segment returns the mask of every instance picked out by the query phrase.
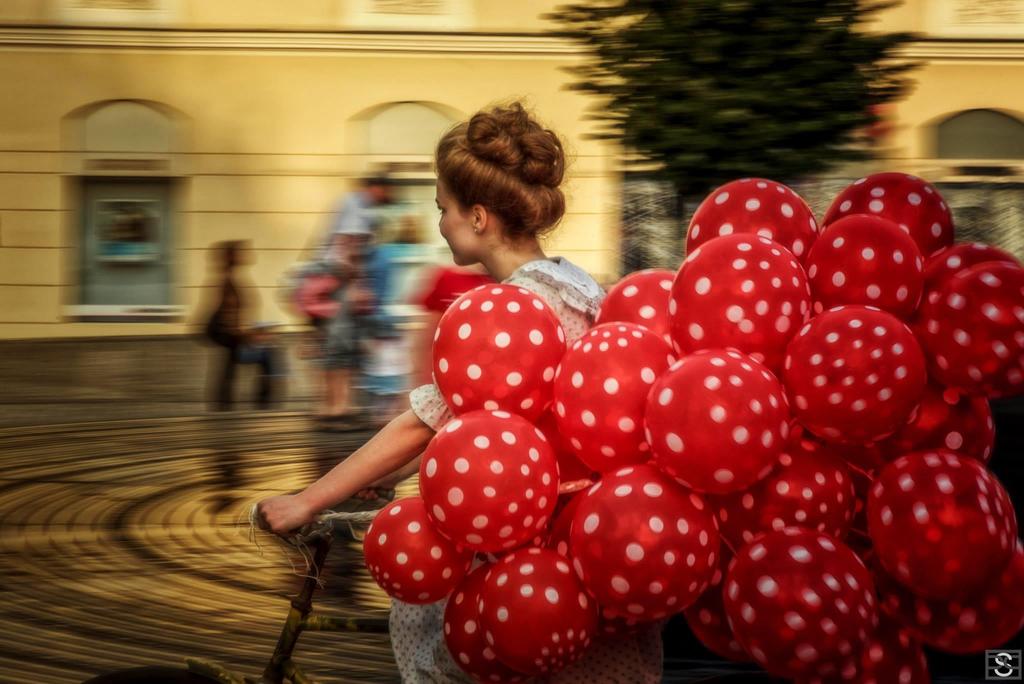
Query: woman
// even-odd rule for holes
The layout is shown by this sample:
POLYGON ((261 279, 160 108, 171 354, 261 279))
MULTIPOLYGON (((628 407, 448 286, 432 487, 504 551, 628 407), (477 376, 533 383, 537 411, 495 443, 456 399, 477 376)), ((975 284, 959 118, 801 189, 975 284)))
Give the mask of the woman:
MULTIPOLYGON (((604 293, 590 275, 561 257, 547 258, 538 239, 555 227, 566 210, 561 186, 566 159, 558 136, 535 121, 519 103, 480 112, 442 136, 436 151, 437 182, 436 199, 441 215, 439 228, 458 266, 480 263, 494 280, 527 288, 542 297, 557 314, 570 344, 592 325, 604 293)), ((362 447, 301 493, 270 498, 259 503, 259 515, 273 532, 284 533, 313 520, 317 514, 408 465, 425 449, 432 435, 453 417, 435 384, 427 384, 412 391, 410 409, 392 421, 362 447)), ((394 601, 391 619, 392 644, 404 682, 470 682, 452 661, 441 634, 444 602, 425 606, 413 606, 394 601)), ((636 634, 594 642, 582 660, 551 679, 555 682, 658 682, 661 676, 660 624, 640 628, 636 634)))

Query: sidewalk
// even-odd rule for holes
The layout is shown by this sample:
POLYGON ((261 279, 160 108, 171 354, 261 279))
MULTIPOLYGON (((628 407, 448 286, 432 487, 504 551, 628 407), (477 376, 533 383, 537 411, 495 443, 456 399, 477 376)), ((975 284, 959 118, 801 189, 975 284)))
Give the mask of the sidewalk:
MULTIPOLYGON (((208 412, 208 369, 218 363, 221 349, 202 342, 196 336, 0 341, 0 427, 127 419, 201 415, 208 412)), ((311 362, 297 357, 299 334, 281 335, 289 375, 280 384, 277 411, 308 411, 313 397, 311 362)), ((252 399, 256 385, 256 367, 247 365, 239 367, 235 385, 236 411, 254 410, 252 399)))

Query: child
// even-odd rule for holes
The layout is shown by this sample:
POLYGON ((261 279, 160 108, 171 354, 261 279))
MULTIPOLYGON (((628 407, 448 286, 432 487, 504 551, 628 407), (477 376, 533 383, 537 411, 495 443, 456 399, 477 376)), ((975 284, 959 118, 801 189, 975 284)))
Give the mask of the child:
MULTIPOLYGON (((564 153, 557 135, 538 124, 517 102, 509 106, 482 111, 445 134, 436 148, 437 203, 441 212, 440 231, 459 266, 481 263, 495 280, 529 289, 543 298, 559 317, 570 344, 591 326, 604 293, 591 276, 563 258, 547 258, 537 239, 556 225, 564 213, 564 196, 559 187, 564 175, 564 153)), ((269 498, 258 505, 261 518, 272 531, 282 534, 313 520, 317 514, 415 460, 433 436, 452 416, 435 384, 427 384, 411 392, 411 409, 392 421, 357 451, 299 494, 269 498)), ((443 601, 429 606, 413 606, 394 601, 391 618, 392 644, 404 683, 470 681, 451 660, 442 635, 443 601)), ((594 642, 583 660, 549 680, 555 682, 659 682, 662 676, 660 624, 641 627, 635 634, 594 642)))

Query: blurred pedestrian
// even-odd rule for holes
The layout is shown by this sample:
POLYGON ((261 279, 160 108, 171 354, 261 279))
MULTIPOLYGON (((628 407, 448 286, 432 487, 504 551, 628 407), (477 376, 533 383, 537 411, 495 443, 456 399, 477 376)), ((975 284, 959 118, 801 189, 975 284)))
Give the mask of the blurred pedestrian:
POLYGON ((217 299, 204 328, 205 337, 223 349, 219 370, 213 375, 214 393, 213 407, 217 410, 230 410, 233 406, 233 388, 237 365, 249 362, 259 367, 256 401, 259 408, 270 408, 274 392, 274 378, 282 371, 276 348, 268 338, 272 325, 264 324, 258 327, 249 327, 253 312, 259 304, 238 285, 237 268, 245 264, 248 243, 241 241, 226 241, 215 245, 215 256, 218 270, 217 299))
POLYGON ((352 422, 358 412, 353 406, 353 377, 361 369, 364 359, 364 341, 371 324, 370 318, 375 306, 374 297, 367 278, 366 260, 372 234, 368 225, 355 222, 332 233, 332 244, 322 260, 325 271, 336 279, 337 285, 330 296, 336 305, 333 315, 324 324, 324 344, 321 362, 324 370, 324 392, 322 409, 319 415, 323 422, 330 424, 352 422))
POLYGON ((411 370, 409 329, 414 323, 405 301, 410 283, 416 280, 428 257, 427 247, 423 243, 423 232, 420 218, 410 214, 400 217, 393 241, 378 242, 372 253, 369 270, 377 306, 373 318, 373 332, 368 355, 365 376, 365 386, 369 395, 372 418, 378 422, 386 422, 403 411, 402 400, 407 389, 411 370))
POLYGON ((318 348, 323 390, 319 409, 316 413, 322 427, 349 427, 358 414, 353 397, 353 382, 360 373, 365 355, 363 350, 372 314, 376 306, 368 276, 368 263, 372 253, 374 238, 381 221, 380 210, 392 202, 392 183, 386 175, 374 175, 361 180, 359 188, 343 196, 332 216, 330 225, 314 260, 302 268, 300 277, 310 288, 299 285, 299 293, 316 290, 320 306, 300 305, 309 318, 314 330, 314 346, 318 348))
POLYGON ((334 242, 334 236, 338 233, 375 235, 381 221, 379 209, 393 203, 393 181, 385 174, 376 174, 360 180, 360 188, 343 196, 332 215, 331 223, 327 234, 323 239, 320 250, 320 257, 325 256, 331 249, 334 242))

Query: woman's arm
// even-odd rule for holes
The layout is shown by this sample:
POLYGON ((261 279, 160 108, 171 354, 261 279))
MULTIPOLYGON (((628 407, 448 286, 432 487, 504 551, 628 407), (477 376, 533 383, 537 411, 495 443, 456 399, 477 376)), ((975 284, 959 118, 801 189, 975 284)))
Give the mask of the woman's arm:
POLYGON ((420 454, 405 465, 393 472, 374 482, 369 486, 353 495, 359 498, 370 500, 379 498, 380 494, 379 490, 392 490, 402 482, 418 472, 419 471, 422 454, 420 454))
POLYGON ((389 423, 366 443, 322 477, 298 494, 273 497, 258 503, 258 513, 267 528, 278 534, 284 534, 312 521, 319 512, 347 499, 355 493, 410 462, 424 450, 434 433, 410 409, 389 423))

